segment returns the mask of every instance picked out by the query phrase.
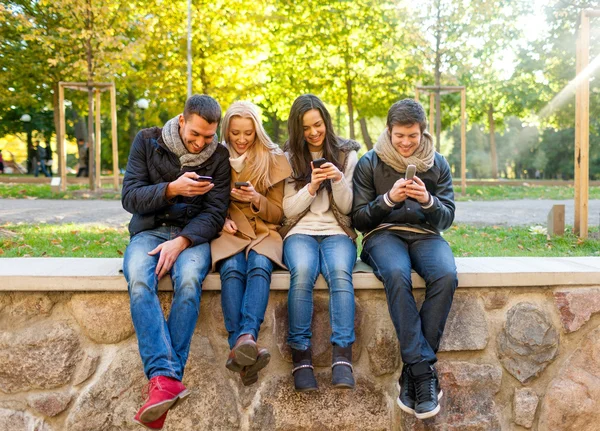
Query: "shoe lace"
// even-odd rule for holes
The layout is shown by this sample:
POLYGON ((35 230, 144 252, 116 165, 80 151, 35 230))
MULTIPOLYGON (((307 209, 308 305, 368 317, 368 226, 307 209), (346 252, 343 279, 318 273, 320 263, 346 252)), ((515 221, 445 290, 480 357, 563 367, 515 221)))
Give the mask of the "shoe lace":
POLYGON ((162 388, 158 379, 151 379, 142 389, 142 398, 146 400, 148 399, 150 394, 154 388, 161 390, 162 388))
POLYGON ((433 374, 427 374, 415 380, 416 399, 420 402, 428 401, 434 399, 435 387, 435 379, 433 374))

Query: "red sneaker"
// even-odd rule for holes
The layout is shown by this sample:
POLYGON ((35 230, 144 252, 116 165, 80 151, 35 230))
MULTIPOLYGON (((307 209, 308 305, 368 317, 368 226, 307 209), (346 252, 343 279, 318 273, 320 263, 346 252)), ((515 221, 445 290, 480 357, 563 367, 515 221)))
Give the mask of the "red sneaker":
POLYGON ((166 417, 167 417, 168 411, 167 411, 155 421, 147 423, 142 422, 140 419, 140 413, 138 412, 135 416, 133 420, 133 421, 142 426, 148 429, 153 430, 160 430, 163 428, 166 417))
POLYGON ((141 422, 147 424, 158 420, 166 412, 179 400, 185 399, 190 393, 181 382, 172 378, 164 376, 153 377, 145 388, 147 395, 145 403, 138 412, 137 416, 141 422))

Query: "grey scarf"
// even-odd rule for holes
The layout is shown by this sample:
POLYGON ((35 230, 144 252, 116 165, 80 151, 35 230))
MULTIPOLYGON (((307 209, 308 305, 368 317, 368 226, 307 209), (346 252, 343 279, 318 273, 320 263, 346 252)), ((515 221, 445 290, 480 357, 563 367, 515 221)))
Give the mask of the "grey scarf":
POLYGON ((384 163, 390 166, 395 170, 400 173, 406 172, 406 167, 410 164, 416 165, 417 172, 421 173, 430 169, 434 163, 435 151, 433 145, 433 140, 428 131, 423 132, 420 144, 412 155, 406 158, 400 155, 396 149, 392 144, 390 135, 387 127, 379 137, 377 142, 374 147, 374 151, 384 163))
POLYGON ((216 150, 219 144, 216 135, 211 143, 203 149, 198 154, 190 153, 186 148, 183 143, 179 133, 179 114, 165 124, 162 130, 162 138, 169 150, 178 156, 181 166, 181 167, 188 166, 195 167, 200 165, 210 158, 216 150))

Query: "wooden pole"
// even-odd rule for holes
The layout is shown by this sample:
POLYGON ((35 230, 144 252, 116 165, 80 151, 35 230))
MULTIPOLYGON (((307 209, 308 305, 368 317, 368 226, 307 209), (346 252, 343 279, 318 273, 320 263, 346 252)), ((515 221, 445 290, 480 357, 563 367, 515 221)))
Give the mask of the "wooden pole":
POLYGON ((430 101, 429 124, 429 128, 431 136, 435 135, 434 119, 434 115, 435 109, 434 110, 435 100, 435 96, 432 92, 430 95, 430 101))
POLYGON ((582 70, 581 65, 581 31, 577 31, 578 35, 576 45, 576 86, 575 109, 575 134, 574 157, 574 225, 573 230, 574 234, 579 235, 580 231, 580 212, 581 196, 580 192, 581 178, 580 160, 581 138, 581 113, 582 109, 581 104, 581 86, 577 79, 582 70))
POLYGON ((60 189, 62 192, 66 192, 67 181, 66 160, 67 157, 65 136, 66 134, 65 115, 64 98, 64 87, 60 82, 58 87, 59 93, 59 135, 57 138, 57 145, 59 154, 60 174, 61 180, 60 189))
POLYGON ((420 93, 418 88, 415 88, 415 99, 418 103, 419 101, 420 93))
MULTIPOLYGON (((588 237, 588 216, 589 184, 589 78, 586 77, 581 83, 582 88, 581 93, 581 154, 580 165, 581 169, 580 182, 580 233, 579 237, 584 239, 588 237)), ((585 10, 581 16, 581 71, 585 70, 589 64, 589 43, 590 39, 589 26, 589 18, 585 10)))
POLYGON ((95 189, 101 189, 101 136, 101 93, 99 89, 95 89, 95 155, 95 168, 94 173, 95 189))
POLYGON ((466 90, 463 88, 461 91, 461 191, 463 195, 466 195, 466 120, 466 90))
POLYGON ((116 97, 116 89, 114 83, 110 89, 111 111, 111 120, 112 142, 113 170, 113 186, 115 190, 119 190, 119 173, 118 150, 117 127, 116 97))

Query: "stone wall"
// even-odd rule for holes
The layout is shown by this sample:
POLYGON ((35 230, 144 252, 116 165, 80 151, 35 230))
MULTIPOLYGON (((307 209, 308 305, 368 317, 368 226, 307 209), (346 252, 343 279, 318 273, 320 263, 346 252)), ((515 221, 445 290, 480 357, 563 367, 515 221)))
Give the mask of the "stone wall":
MULTIPOLYGON (((184 382, 193 393, 186 402, 170 413, 165 430, 442 430, 597 430, 600 416, 600 286, 590 287, 458 289, 439 356, 438 368, 444 393, 441 414, 423 422, 401 413, 395 402, 397 396, 396 383, 401 365, 396 338, 388 313, 384 292, 380 289, 357 291, 356 342, 354 350, 357 385, 354 391, 337 391, 331 388, 328 300, 326 291, 316 292, 313 341, 319 392, 307 394, 293 392, 289 351, 285 343, 287 329, 286 292, 272 292, 259 342, 271 350, 273 359, 256 385, 247 388, 224 366, 228 350, 218 292, 203 292, 200 320, 193 340, 184 382)), ((142 401, 141 391, 146 382, 140 361, 126 293, 0 292, 0 430, 70 430, 139 430, 131 420, 142 401)), ((159 293, 166 313, 169 309, 170 292, 159 293)), ((415 295, 422 301, 424 290, 418 289, 415 295)))

